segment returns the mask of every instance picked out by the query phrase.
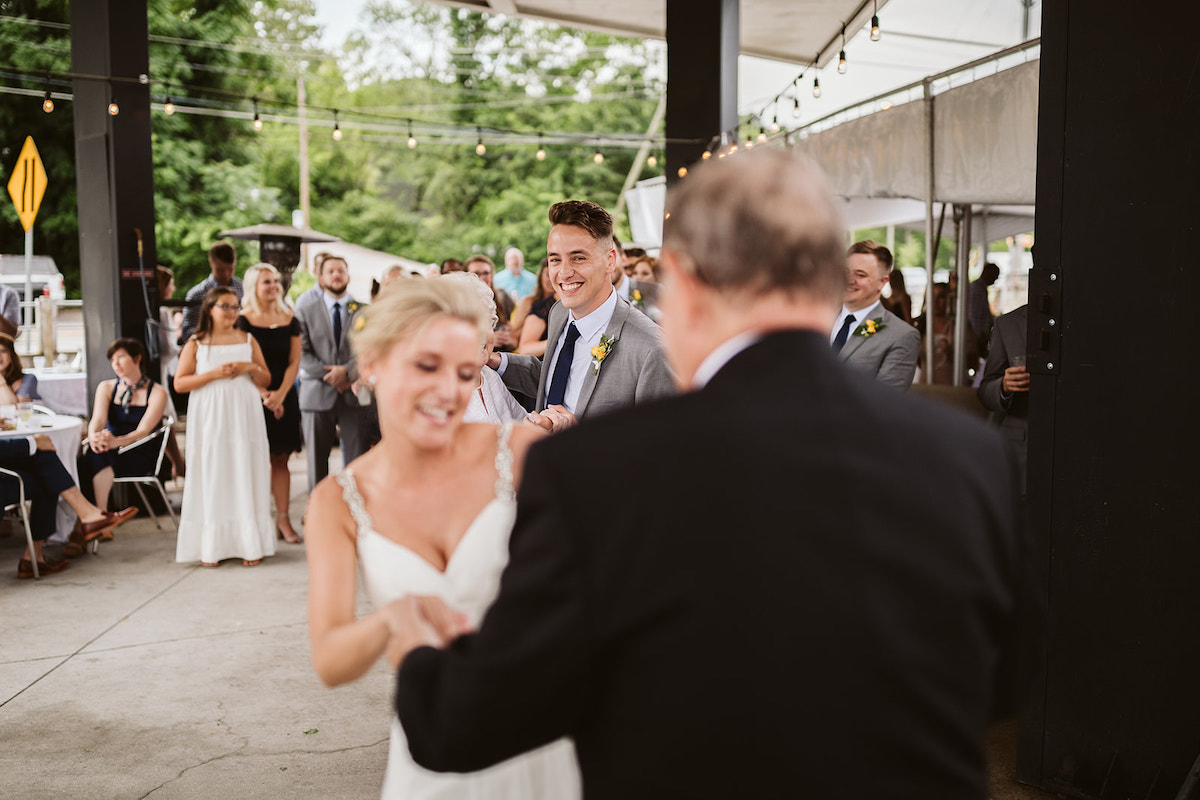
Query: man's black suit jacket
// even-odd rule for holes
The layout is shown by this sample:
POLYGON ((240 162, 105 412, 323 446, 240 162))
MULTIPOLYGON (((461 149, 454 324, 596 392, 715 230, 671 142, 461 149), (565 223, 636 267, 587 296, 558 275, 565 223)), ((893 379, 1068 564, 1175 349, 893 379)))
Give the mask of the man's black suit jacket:
POLYGON ((703 390, 589 422, 534 446, 528 457, 506 571, 497 600, 476 632, 443 651, 420 647, 406 658, 399 673, 396 706, 417 763, 439 771, 472 771, 565 735, 575 739, 588 800, 599 798, 984 798, 982 739, 989 721, 1012 706, 1021 616, 1027 605, 1015 508, 1015 470, 999 437, 965 416, 880 387, 836 362, 823 336, 789 331, 769 336, 732 359, 703 390))

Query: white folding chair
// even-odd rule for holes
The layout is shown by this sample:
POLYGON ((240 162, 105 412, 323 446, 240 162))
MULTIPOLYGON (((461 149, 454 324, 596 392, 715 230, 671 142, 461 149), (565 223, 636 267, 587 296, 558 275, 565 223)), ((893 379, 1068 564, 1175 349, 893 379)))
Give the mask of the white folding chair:
POLYGON ((147 510, 151 514, 158 529, 163 530, 158 517, 142 488, 143 484, 153 485, 157 488, 176 531, 178 530, 178 521, 171 505, 164 486, 158 476, 161 469, 170 432, 175 421, 172 415, 165 415, 162 420, 159 428, 152 433, 128 445, 119 448, 117 453, 121 454, 140 446, 144 446, 158 437, 160 440, 153 473, 145 476, 114 477, 114 484, 128 483, 134 486, 147 510))
MULTIPOLYGON (((14 510, 19 509, 21 520, 24 526, 29 554, 36 554, 28 514, 28 503, 25 493, 24 483, 19 473, 0 466, 0 475, 6 475, 16 479, 19 489, 19 499, 17 503, 6 505, 2 512, 7 513, 14 510)), ((34 580, 40 579, 38 571, 37 558, 31 557, 34 580)))
POLYGON ((31 405, 33 413, 50 416, 57 416, 56 412, 44 405, 33 403, 31 405))

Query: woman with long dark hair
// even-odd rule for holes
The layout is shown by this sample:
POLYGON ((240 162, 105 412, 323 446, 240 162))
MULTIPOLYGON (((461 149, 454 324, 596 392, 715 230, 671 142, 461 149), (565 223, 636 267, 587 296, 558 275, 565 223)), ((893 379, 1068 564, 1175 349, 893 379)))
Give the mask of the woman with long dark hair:
POLYGON ((208 291, 201 304, 197 331, 183 346, 174 383, 178 392, 190 392, 186 452, 188 467, 179 526, 176 561, 200 563, 213 568, 223 559, 240 558, 244 566, 253 566, 274 553, 275 530, 270 511, 269 448, 259 392, 268 386, 271 376, 255 338, 234 327, 241 308, 237 295, 231 288, 218 286, 208 291))

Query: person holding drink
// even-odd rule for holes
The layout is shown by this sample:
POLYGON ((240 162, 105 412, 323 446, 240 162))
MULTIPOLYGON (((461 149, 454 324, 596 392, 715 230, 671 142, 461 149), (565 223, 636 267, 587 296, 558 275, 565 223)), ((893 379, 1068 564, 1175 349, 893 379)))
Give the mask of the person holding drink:
POLYGON ((995 414, 1007 439, 1016 450, 1020 472, 1020 485, 1024 494, 1026 483, 1028 406, 1030 379, 1026 364, 1027 322, 1027 304, 1022 306, 996 319, 993 328, 989 352, 977 395, 981 403, 995 414))

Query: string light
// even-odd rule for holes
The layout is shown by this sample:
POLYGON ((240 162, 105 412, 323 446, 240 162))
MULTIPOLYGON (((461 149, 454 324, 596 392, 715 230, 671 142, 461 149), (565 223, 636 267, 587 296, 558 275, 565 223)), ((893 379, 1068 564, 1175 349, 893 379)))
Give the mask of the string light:
POLYGON ((757 139, 759 143, 766 143, 768 138, 764 128, 760 127, 759 133, 757 139))
POLYGON ((110 94, 110 101, 108 105, 108 112, 110 116, 115 117, 120 113, 120 109, 114 97, 110 94))
POLYGON ((875 0, 874 7, 874 13, 871 19, 870 40, 874 42, 880 41, 881 37, 877 5, 878 6, 877 0, 875 0))
POLYGON ((258 111, 257 99, 256 96, 253 100, 254 113, 253 118, 253 128, 257 131, 261 131, 263 128, 263 124, 258 111))
POLYGON ((483 156, 486 152, 486 148, 482 141, 481 128, 477 126, 477 143, 475 151, 478 156, 483 156))
POLYGON ((814 76, 812 94, 814 98, 820 98, 821 94, 821 90, 819 81, 819 77, 814 76))
POLYGON ((799 99, 798 95, 794 98, 794 102, 792 114, 793 118, 797 119, 801 116, 801 112, 799 99))
POLYGON ((681 178, 686 177, 688 171, 686 166, 680 166, 677 171, 677 175, 681 178))
POLYGON ((842 38, 842 47, 839 56, 839 60, 837 70, 839 74, 845 74, 847 68, 846 63, 845 40, 845 26, 843 25, 841 34, 842 38))
POLYGON ((335 141, 341 141, 343 134, 340 128, 338 116, 338 109, 333 109, 334 123, 332 134, 332 139, 335 141))
POLYGON ((604 160, 604 157, 601 151, 599 145, 597 141, 596 150, 593 156, 593 162, 596 164, 602 164, 604 160))
POLYGON ((165 102, 164 107, 164 113, 169 116, 173 115, 175 112, 175 106, 172 101, 172 98, 168 95, 165 102))
POLYGON ((747 139, 744 146, 748 150, 753 149, 754 145, 754 140, 752 136, 748 133, 747 139))
POLYGON ((652 153, 647 159, 646 164, 651 168, 655 168, 658 162, 657 157, 652 153))
POLYGON ((780 126, 778 122, 778 112, 776 108, 770 128, 772 133, 778 133, 780 130, 780 126))
POLYGON ((43 111, 48 114, 53 112, 55 106, 51 96, 51 92, 48 88, 44 94, 44 99, 42 105, 43 111))
POLYGON ((418 144, 417 140, 413 134, 412 129, 412 121, 410 117, 408 120, 408 133, 407 146, 411 149, 415 149, 418 144))
POLYGON ((711 146, 705 150, 701 156, 703 160, 710 160, 712 157, 712 151, 711 146))
POLYGON ((535 156, 538 161, 544 161, 546 157, 546 152, 543 145, 543 135, 540 131, 538 134, 538 147, 535 156))

